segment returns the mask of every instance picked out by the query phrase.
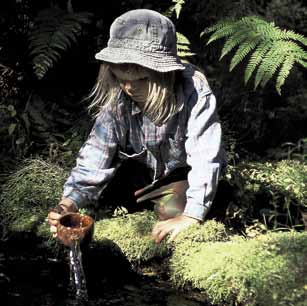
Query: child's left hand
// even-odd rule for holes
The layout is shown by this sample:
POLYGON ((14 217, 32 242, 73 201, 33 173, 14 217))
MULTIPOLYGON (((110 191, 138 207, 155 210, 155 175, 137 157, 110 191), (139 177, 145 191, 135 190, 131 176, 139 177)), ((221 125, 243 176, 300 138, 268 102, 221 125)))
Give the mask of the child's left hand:
POLYGON ((167 234, 171 233, 170 236, 169 241, 173 241, 179 233, 180 232, 193 224, 201 223, 200 222, 200 220, 190 217, 182 215, 175 217, 167 220, 158 222, 153 228, 152 232, 152 236, 156 243, 158 244, 164 239, 167 234))

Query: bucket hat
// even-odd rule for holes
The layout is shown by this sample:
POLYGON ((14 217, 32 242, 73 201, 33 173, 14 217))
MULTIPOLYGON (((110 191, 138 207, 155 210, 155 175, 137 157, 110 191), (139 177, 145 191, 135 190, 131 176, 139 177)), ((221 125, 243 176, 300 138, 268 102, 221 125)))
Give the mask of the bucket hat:
POLYGON ((110 37, 107 46, 94 56, 96 59, 117 64, 128 63, 137 64, 150 69, 160 72, 166 72, 185 69, 185 66, 181 63, 180 59, 177 55, 176 36, 176 31, 173 22, 168 18, 155 11, 146 9, 135 9, 127 12, 115 19, 110 28, 110 37))

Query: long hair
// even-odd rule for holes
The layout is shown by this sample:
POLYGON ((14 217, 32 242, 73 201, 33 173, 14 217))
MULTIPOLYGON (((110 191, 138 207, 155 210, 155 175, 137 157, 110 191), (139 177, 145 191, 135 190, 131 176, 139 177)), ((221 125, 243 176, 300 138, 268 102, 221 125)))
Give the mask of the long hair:
MULTIPOLYGON (((175 72, 159 73, 152 70, 151 76, 149 79, 149 90, 147 98, 141 111, 156 125, 161 125, 168 121, 170 117, 171 117, 181 109, 182 105, 179 95, 177 94, 178 90, 175 88, 176 84, 176 76, 175 72)), ((118 81, 111 71, 109 63, 102 62, 95 85, 87 98, 91 100, 89 107, 88 106, 90 112, 97 116, 102 109, 103 106, 110 105, 112 110, 115 111, 118 101, 119 94, 122 90, 119 85, 118 81)))

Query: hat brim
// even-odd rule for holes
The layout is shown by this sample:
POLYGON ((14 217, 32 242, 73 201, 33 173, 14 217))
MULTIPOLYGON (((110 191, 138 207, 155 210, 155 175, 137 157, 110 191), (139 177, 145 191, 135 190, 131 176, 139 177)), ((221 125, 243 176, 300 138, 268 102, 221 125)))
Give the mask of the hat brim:
POLYGON ((135 64, 160 72, 168 72, 178 70, 184 70, 185 66, 181 63, 180 58, 176 56, 163 53, 155 52, 145 52, 140 50, 117 48, 108 47, 103 49, 98 53, 95 56, 96 59, 117 64, 121 64, 128 63, 135 64))

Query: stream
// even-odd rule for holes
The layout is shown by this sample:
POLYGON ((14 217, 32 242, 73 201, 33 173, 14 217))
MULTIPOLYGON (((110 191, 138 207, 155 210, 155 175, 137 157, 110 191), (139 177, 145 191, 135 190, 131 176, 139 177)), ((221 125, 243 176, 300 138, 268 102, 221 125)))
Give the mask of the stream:
POLYGON ((86 279, 83 267, 82 258, 82 253, 80 247, 80 243, 76 240, 70 248, 69 253, 70 278, 70 282, 69 286, 72 297, 75 297, 76 303, 81 306, 87 304, 88 300, 88 294, 87 290, 86 279))
POLYGON ((128 269, 125 259, 106 253, 88 252, 83 258, 85 277, 82 281, 82 271, 78 269, 79 276, 71 276, 77 271, 70 268, 70 260, 75 260, 79 257, 78 249, 72 250, 69 258, 69 249, 56 255, 47 253, 46 248, 40 248, 38 243, 30 239, 16 238, 0 243, 0 253, 4 254, 4 262, 2 262, 2 283, 0 278, 0 305, 5 306, 77 306, 85 305, 92 306, 146 306, 205 306, 198 293, 188 293, 180 292, 170 286, 166 278, 158 276, 149 270, 141 274, 128 269), (75 289, 79 289, 78 293, 75 289))

